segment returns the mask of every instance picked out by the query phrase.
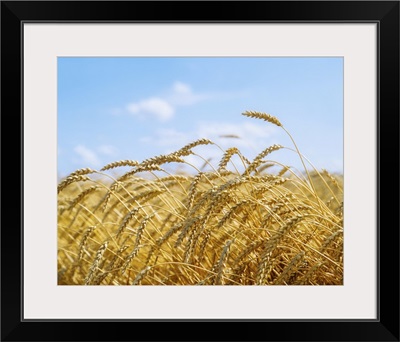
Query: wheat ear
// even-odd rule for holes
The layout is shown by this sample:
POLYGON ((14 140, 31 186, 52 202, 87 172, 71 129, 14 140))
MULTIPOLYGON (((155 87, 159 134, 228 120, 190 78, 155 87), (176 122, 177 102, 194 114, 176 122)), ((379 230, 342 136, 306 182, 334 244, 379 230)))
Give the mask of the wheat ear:
POLYGON ((72 175, 74 176, 70 176, 65 179, 59 184, 57 190, 59 194, 64 188, 65 188, 69 185, 75 182, 83 181, 87 181, 91 179, 90 178, 82 175, 72 175))
POLYGON ((228 240, 225 244, 223 250, 217 263, 215 267, 216 275, 214 281, 214 285, 220 285, 223 274, 223 271, 225 267, 225 262, 228 256, 229 251, 230 247, 234 240, 233 238, 232 240, 228 240))
POLYGON ((287 278, 290 277, 297 268, 297 265, 301 262, 305 255, 305 251, 302 251, 298 253, 284 269, 277 279, 274 281, 274 285, 277 285, 284 284, 287 278))
POLYGON ((272 252, 279 243, 286 233, 294 226, 304 219, 304 216, 298 215, 291 218, 279 229, 277 233, 272 236, 267 242, 264 251, 261 256, 261 262, 259 263, 257 275, 257 284, 260 285, 264 284, 265 279, 270 270, 270 264, 272 252))
POLYGON ((139 250, 141 246, 140 245, 141 239, 143 232, 147 225, 148 221, 155 215, 149 215, 151 216, 146 216, 142 221, 140 225, 137 230, 134 248, 133 250, 128 256, 122 268, 121 274, 123 275, 126 271, 127 268, 130 264, 133 259, 137 255, 139 250))
POLYGON ((120 160, 122 161, 118 161, 110 163, 104 166, 100 171, 103 171, 111 169, 118 167, 128 166, 133 167, 137 166, 139 164, 138 161, 134 160, 120 160))
POLYGON ((92 186, 85 190, 80 193, 76 198, 72 200, 68 207, 69 211, 70 210, 74 207, 80 202, 82 201, 84 197, 85 197, 99 188, 96 186, 92 186))
POLYGON ((282 125, 279 120, 275 117, 269 114, 264 113, 255 111, 245 111, 245 112, 241 114, 248 117, 260 119, 271 123, 278 126, 282 126, 282 125))
POLYGON ((90 235, 94 230, 97 227, 93 226, 90 226, 85 232, 83 236, 79 246, 78 261, 80 261, 81 260, 83 256, 84 250, 86 246, 87 241, 90 235))
POLYGON ((132 284, 132 285, 136 285, 140 284, 140 283, 146 275, 151 268, 150 266, 146 266, 142 271, 140 271, 134 280, 132 284))
POLYGON ((95 259, 90 268, 87 276, 84 281, 85 281, 85 285, 89 285, 95 273, 96 272, 101 260, 102 260, 104 254, 107 249, 108 245, 108 240, 101 245, 96 254, 95 259))

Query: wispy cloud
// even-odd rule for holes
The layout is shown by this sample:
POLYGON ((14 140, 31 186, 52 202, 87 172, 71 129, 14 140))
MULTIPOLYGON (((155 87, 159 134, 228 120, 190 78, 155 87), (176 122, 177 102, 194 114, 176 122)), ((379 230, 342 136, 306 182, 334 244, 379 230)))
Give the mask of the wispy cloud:
POLYGON ((101 165, 101 163, 96 153, 83 145, 78 145, 74 148, 74 152, 81 158, 80 163, 84 164, 85 165, 93 167, 97 167, 101 165))
MULTIPOLYGON (((190 131, 184 132, 174 129, 158 129, 152 135, 141 139, 142 143, 159 147, 165 149, 159 153, 170 153, 199 138, 207 138, 219 145, 224 150, 235 145, 246 157, 251 158, 273 143, 277 132, 276 127, 261 126, 251 123, 237 124, 226 122, 217 122, 209 121, 207 122, 201 122, 190 131)), ((195 152, 206 159, 211 158, 214 163, 221 158, 223 152, 215 146, 213 147, 209 146, 196 146, 195 152)), ((186 160, 199 168, 205 161, 195 156, 187 156, 186 160)))
MULTIPOLYGON (((211 97, 210 94, 200 93, 195 93, 189 85, 182 82, 176 81, 166 92, 164 95, 159 95, 150 97, 134 102, 130 103, 126 106, 126 110, 133 115, 145 119, 156 119, 162 122, 170 120, 174 117, 177 107, 184 106, 189 106, 205 100, 211 97)), ((117 112, 117 110, 113 108, 113 113, 117 112)))
POLYGON ((118 154, 118 149, 115 147, 111 145, 102 145, 97 148, 98 152, 104 155, 114 157, 118 154))
POLYGON ((157 119, 164 122, 167 121, 173 117, 175 109, 170 103, 165 100, 161 98, 155 97, 150 97, 152 98, 145 99, 138 102, 127 104, 127 110, 132 114, 144 118, 157 119))
POLYGON ((189 106, 208 99, 212 97, 211 94, 201 93, 197 93, 193 92, 192 88, 187 84, 177 81, 173 85, 167 97, 170 103, 176 106, 189 106))

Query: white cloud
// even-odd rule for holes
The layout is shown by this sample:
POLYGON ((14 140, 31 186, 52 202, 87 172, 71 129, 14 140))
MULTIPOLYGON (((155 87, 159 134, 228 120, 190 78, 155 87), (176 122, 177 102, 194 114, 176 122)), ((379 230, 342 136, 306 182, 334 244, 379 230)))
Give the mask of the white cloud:
POLYGON ((211 96, 210 94, 200 93, 194 93, 189 85, 178 81, 173 84, 171 91, 168 96, 170 102, 177 106, 185 106, 192 105, 210 98, 211 96))
POLYGON ((114 157, 115 156, 118 154, 118 149, 113 146, 109 145, 102 145, 97 148, 98 152, 105 155, 114 157))
POLYGON ((81 157, 81 162, 85 164, 88 168, 90 166, 93 167, 97 167, 101 164, 99 159, 96 153, 93 151, 82 145, 79 145, 74 148, 74 152, 79 155, 80 159, 81 157))
POLYGON ((225 92, 195 92, 189 84, 179 81, 175 81, 170 87, 164 90, 164 92, 140 99, 134 102, 129 103, 123 108, 110 108, 109 113, 114 116, 117 116, 128 113, 144 120, 144 119, 157 120, 161 122, 166 122, 172 119, 175 115, 175 113, 179 107, 190 106, 205 101, 215 99, 226 101, 240 97, 249 96, 248 92, 241 91, 231 92, 233 91, 225 92))
POLYGON ((155 118, 161 121, 167 121, 173 117, 175 109, 172 105, 165 100, 161 98, 155 97, 150 97, 152 98, 145 99, 138 102, 128 104, 127 109, 131 114, 145 118, 150 115, 151 118, 155 118))
POLYGON ((190 86, 184 83, 178 81, 174 83, 173 87, 173 91, 178 94, 190 94, 191 92, 191 90, 190 86))
MULTIPOLYGON (((158 121, 165 122, 173 118, 175 114, 177 107, 185 106, 189 106, 208 99, 212 97, 210 94, 202 93, 195 93, 189 85, 180 81, 176 81, 172 85, 164 94, 145 98, 135 102, 130 103, 126 106, 126 110, 133 115, 145 119, 157 119, 158 121)), ((114 107, 111 111, 112 115, 121 115, 122 110, 114 107)))

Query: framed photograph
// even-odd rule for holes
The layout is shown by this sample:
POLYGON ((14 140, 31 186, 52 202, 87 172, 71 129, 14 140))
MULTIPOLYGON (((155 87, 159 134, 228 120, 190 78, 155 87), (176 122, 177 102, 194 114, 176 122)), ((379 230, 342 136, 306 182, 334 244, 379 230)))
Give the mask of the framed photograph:
POLYGON ((399 341, 399 222, 398 218, 399 94, 399 1, 268 1, 246 2, 171 1, 153 2, 131 1, 5 1, 1 2, 2 109, 1 336, 3 341, 183 341, 273 341, 399 341), (183 324, 188 325, 191 336, 176 334, 183 324))

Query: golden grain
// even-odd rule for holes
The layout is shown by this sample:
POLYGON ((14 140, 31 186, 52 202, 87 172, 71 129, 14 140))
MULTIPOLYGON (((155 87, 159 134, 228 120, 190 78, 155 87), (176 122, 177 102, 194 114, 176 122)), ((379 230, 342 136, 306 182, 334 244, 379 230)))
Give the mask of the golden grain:
MULTIPOLYGON (((207 159, 195 154, 193 149, 201 145, 216 145, 208 139, 199 139, 174 152, 145 159, 140 163, 134 160, 122 160, 105 165, 101 171, 126 167, 132 167, 112 182, 109 175, 87 168, 77 170, 58 183, 58 283, 65 285, 161 285, 343 285, 343 177, 324 170, 300 171, 265 157, 283 147, 276 144, 264 149, 250 161, 235 146, 222 151, 220 158, 207 159), (197 170, 187 173, 177 167, 176 171, 165 172, 160 166, 167 163, 184 163, 191 166, 184 158, 190 155, 206 160, 212 171, 197 170), (96 180, 87 176, 96 172, 96 180), (82 182, 95 182, 94 187, 82 182), (227 164, 232 165, 232 171, 227 170, 227 164), (143 177, 137 177, 139 172, 144 172, 143 177), (241 165, 234 165, 238 159, 241 165)), ((260 112, 248 111, 242 114, 251 118, 260 119, 284 128, 276 117, 260 112)))
POLYGON ((73 175, 68 177, 60 183, 59 183, 57 191, 59 193, 69 185, 75 182, 83 181, 87 181, 91 179, 90 178, 82 175, 73 175))
POLYGON ((97 186, 93 186, 83 191, 74 199, 73 199, 68 207, 69 211, 70 210, 74 207, 80 202, 84 199, 84 197, 90 194, 98 189, 98 187, 97 186))
POLYGON ((80 261, 82 259, 85 247, 86 247, 86 243, 90 235, 96 227, 94 226, 92 226, 88 228, 87 229, 83 235, 79 247, 78 261, 80 261))
POLYGON ((139 273, 134 280, 132 284, 132 285, 136 285, 140 284, 140 283, 146 275, 151 268, 150 266, 146 266, 143 270, 139 272, 139 273))
POLYGON ((100 171, 103 171, 111 169, 118 167, 127 166, 134 167, 138 165, 139 163, 138 161, 134 160, 120 160, 122 161, 118 161, 110 163, 104 166, 100 171))
POLYGON ((261 153, 257 155, 246 169, 244 173, 245 174, 249 174, 256 170, 258 166, 260 166, 262 162, 264 157, 271 153, 280 149, 284 147, 283 146, 276 144, 275 144, 271 146, 262 151, 261 153))
POLYGON ((101 260, 102 260, 104 254, 107 249, 109 241, 105 241, 100 247, 97 252, 94 260, 84 281, 85 281, 85 285, 89 285, 92 279, 96 272, 101 260))
POLYGON ((229 251, 230 247, 234 240, 228 240, 225 244, 219 259, 215 267, 216 274, 213 285, 220 285, 223 274, 223 271, 225 267, 225 262, 228 256, 229 251))
POLYGON ((245 112, 241 114, 248 117, 260 119, 271 123, 278 126, 282 126, 282 125, 279 120, 275 117, 269 114, 253 111, 245 111, 245 112))

